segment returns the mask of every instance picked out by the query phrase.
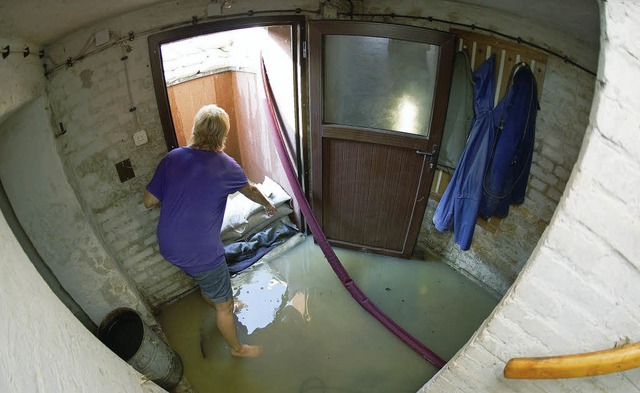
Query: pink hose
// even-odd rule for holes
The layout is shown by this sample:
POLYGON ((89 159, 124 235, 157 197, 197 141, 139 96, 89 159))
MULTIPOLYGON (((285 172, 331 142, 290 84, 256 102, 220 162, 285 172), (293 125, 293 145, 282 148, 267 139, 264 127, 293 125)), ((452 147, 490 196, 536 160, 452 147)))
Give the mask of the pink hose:
POLYGON ((262 66, 262 72, 266 101, 270 116, 266 116, 269 128, 276 142, 276 148, 297 202, 317 243, 323 252, 327 260, 342 283, 352 296, 360 305, 407 345, 425 359, 438 368, 442 368, 446 362, 398 325, 371 302, 351 278, 336 255, 319 225, 301 188, 286 148, 281 129, 281 120, 273 97, 273 93, 266 72, 266 68, 263 61, 262 66))

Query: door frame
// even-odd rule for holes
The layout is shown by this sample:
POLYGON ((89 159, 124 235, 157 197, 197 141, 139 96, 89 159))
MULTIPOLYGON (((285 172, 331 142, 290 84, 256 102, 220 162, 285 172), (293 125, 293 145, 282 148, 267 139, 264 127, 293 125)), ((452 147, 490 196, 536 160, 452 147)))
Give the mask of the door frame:
MULTIPOLYGON (((310 21, 308 26, 309 46, 308 64, 309 72, 309 123, 311 138, 311 199, 314 213, 323 227, 323 136, 337 137, 347 131, 353 138, 366 142, 380 137, 389 142, 397 141, 399 147, 415 149, 431 161, 427 179, 421 179, 402 257, 408 257, 412 253, 421 225, 421 220, 414 219, 416 214, 424 215, 440 146, 447 110, 454 53, 455 35, 447 32, 412 26, 374 22, 348 21, 321 21, 310 21), (322 35, 352 35, 391 38, 417 42, 428 42, 440 47, 434 92, 434 99, 428 137, 408 134, 402 134, 403 143, 399 141, 398 133, 393 131, 373 130, 365 135, 361 130, 365 127, 349 127, 341 125, 323 125, 323 53, 322 35)), ((346 245, 339 241, 334 244, 346 245)))
MULTIPOLYGON (((288 135, 284 135, 287 147, 294 158, 298 179, 303 189, 307 190, 308 178, 307 174, 308 158, 308 149, 305 145, 307 132, 306 121, 306 111, 303 112, 304 92, 307 88, 304 63, 306 55, 306 19, 304 15, 279 15, 277 16, 261 16, 224 19, 211 22, 180 27, 152 34, 148 38, 148 46, 151 72, 161 125, 166 145, 168 151, 178 147, 178 143, 175 127, 171 113, 171 109, 164 71, 161 50, 161 45, 181 40, 204 35, 246 28, 290 25, 292 33, 292 56, 294 100, 295 112, 294 121, 295 133, 291 142, 288 135)), ((296 222, 300 225, 301 231, 306 233, 306 227, 300 209, 294 203, 294 214, 296 222)))
POLYGON ((155 94, 162 128, 168 152, 178 146, 168 97, 160 48, 164 44, 193 37, 232 30, 255 27, 263 27, 283 25, 292 25, 292 35, 294 78, 294 97, 297 115, 296 119, 296 139, 295 144, 298 174, 303 173, 301 166, 304 161, 302 158, 304 153, 301 148, 301 137, 304 133, 301 117, 300 91, 302 86, 300 67, 302 48, 301 44, 304 40, 306 27, 306 20, 304 16, 298 15, 285 15, 281 16, 247 17, 231 19, 225 19, 209 23, 197 24, 164 31, 148 36, 148 42, 150 63, 155 94))

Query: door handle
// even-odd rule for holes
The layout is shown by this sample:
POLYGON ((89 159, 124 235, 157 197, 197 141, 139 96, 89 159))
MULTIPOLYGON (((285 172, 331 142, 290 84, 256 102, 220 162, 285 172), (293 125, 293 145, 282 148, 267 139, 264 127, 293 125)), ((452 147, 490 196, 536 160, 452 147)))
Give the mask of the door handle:
POLYGON ((429 168, 433 169, 437 160, 438 152, 438 145, 434 145, 432 146, 432 150, 431 152, 420 150, 416 150, 416 154, 422 156, 428 156, 430 157, 430 161, 429 168))

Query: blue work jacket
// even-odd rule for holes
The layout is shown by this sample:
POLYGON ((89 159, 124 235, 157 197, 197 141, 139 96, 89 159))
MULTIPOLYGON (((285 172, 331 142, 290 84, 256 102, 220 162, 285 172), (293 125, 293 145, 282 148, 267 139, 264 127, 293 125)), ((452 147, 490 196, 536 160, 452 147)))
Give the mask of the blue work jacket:
POLYGON ((450 182, 442 197, 433 217, 433 222, 436 228, 440 231, 453 229, 455 242, 460 245, 462 250, 468 250, 471 244, 483 191, 483 180, 491 150, 494 146, 495 128, 493 112, 495 91, 494 72, 496 59, 493 55, 479 66, 474 73, 474 102, 475 116, 472 121, 468 139, 450 182))
POLYGON ((483 194, 480 206, 480 215, 486 218, 493 216, 504 217, 508 216, 510 204, 520 204, 524 202, 533 153, 536 117, 538 108, 536 79, 528 65, 520 64, 513 68, 510 85, 505 96, 493 111, 494 121, 498 126, 495 142, 483 181, 483 194))

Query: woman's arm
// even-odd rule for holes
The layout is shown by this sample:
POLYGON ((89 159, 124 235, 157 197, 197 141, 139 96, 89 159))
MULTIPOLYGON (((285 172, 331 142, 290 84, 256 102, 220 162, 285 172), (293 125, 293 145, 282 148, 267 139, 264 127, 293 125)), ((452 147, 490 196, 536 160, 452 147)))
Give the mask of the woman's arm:
POLYGON ((160 201, 152 194, 145 188, 143 198, 143 202, 146 208, 150 208, 160 204, 160 201))
POLYGON ((268 216, 273 216, 277 210, 267 199, 260 191, 259 189, 250 183, 248 183, 239 190, 243 195, 252 201, 262 205, 265 209, 268 216))

